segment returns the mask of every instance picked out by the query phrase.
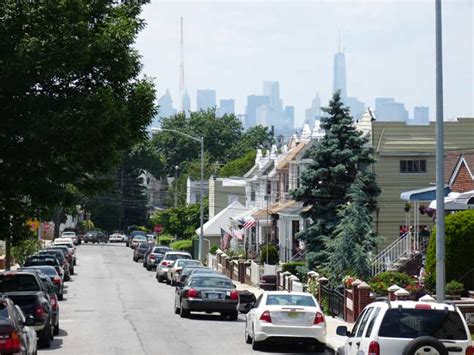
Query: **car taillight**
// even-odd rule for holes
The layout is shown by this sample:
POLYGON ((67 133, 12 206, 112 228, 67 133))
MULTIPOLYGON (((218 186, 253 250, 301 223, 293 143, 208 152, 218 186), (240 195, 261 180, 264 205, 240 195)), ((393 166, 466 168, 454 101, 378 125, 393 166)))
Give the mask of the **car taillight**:
POLYGON ((20 338, 17 332, 13 331, 8 335, 4 336, 3 339, 0 339, 0 351, 3 353, 16 353, 21 351, 21 343, 20 338))
POLYGON ((318 324, 324 323, 325 321, 324 315, 322 313, 318 312, 317 312, 315 316, 315 318, 313 324, 317 325, 318 324))
POLYGON ((42 306, 43 305, 37 305, 35 308, 35 316, 39 318, 42 318, 44 315, 45 314, 44 309, 42 306))
POLYGON ((415 307, 415 309, 430 310, 432 309, 431 305, 427 304, 416 304, 415 307))
POLYGON ((152 259, 156 259, 156 256, 154 254, 150 254, 149 258, 152 259))
POLYGON ((56 310, 58 305, 57 300, 55 297, 52 297, 51 300, 51 305, 53 310, 56 310))
POLYGON ((380 355, 380 347, 378 343, 378 342, 373 341, 369 343, 368 355, 380 355))
POLYGON ((230 295, 230 299, 234 301, 238 301, 239 297, 239 293, 237 291, 233 290, 234 291, 231 291, 230 295))
POLYGON ((271 323, 272 323, 272 319, 271 318, 270 313, 267 309, 267 311, 264 311, 261 315, 259 319, 266 322, 271 323))
POLYGON ((168 261, 162 261, 161 264, 163 266, 167 266, 171 263, 168 261))
POLYGON ((466 355, 474 355, 474 346, 468 346, 466 350, 466 355))
POLYGON ((194 298, 198 297, 198 291, 196 289, 192 288, 188 290, 188 297, 190 298, 194 298))

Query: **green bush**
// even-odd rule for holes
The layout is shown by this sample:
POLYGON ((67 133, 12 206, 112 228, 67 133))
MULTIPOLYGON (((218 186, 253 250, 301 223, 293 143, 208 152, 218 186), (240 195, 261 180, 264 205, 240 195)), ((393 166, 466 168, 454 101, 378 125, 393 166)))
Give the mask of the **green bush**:
POLYGON ((457 281, 453 280, 446 284, 446 294, 449 295, 461 295, 464 291, 464 285, 457 281))
POLYGON ((215 244, 213 244, 210 249, 209 252, 213 255, 215 255, 217 251, 219 248, 219 246, 215 244))
POLYGON ((275 265, 279 263, 279 255, 277 250, 275 246, 270 244, 271 245, 266 245, 262 247, 260 255, 260 261, 262 265, 267 262, 267 253, 268 255, 268 264, 271 265, 275 265))
POLYGON ((370 279, 368 283, 371 287, 373 292, 378 296, 383 296, 388 294, 387 290, 390 286, 395 285, 404 288, 415 284, 414 280, 408 275, 404 273, 396 272, 384 272, 377 275, 370 279))
POLYGON ((32 255, 41 249, 41 243, 36 239, 26 239, 21 241, 16 245, 12 247, 11 251, 12 255, 17 263, 23 265, 27 257, 32 255))
POLYGON ((174 250, 176 250, 188 252, 192 254, 192 240, 188 239, 189 240, 181 240, 170 244, 171 248, 174 250))
POLYGON ((157 243, 158 245, 169 246, 174 240, 174 238, 170 235, 161 235, 163 236, 159 236, 158 239, 157 243))
POLYGON ((282 272, 289 272, 293 274, 293 275, 297 275, 298 272, 297 269, 298 266, 305 266, 305 262, 287 262, 282 265, 282 272))
MULTIPOLYGON (((474 289, 474 277, 464 277, 473 268, 472 258, 474 247, 474 210, 458 211, 453 214, 446 216, 445 223, 445 247, 446 281, 457 280, 461 280, 464 282, 466 289, 474 289)), ((436 230, 433 229, 427 252, 426 269, 428 273, 435 275, 436 267, 436 230)))

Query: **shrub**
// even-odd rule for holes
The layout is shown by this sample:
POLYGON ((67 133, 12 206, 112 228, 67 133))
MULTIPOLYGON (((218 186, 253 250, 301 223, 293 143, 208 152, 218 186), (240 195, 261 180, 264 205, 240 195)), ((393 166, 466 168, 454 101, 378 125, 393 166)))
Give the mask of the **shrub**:
POLYGON ((23 265, 26 259, 26 258, 34 254, 41 249, 41 243, 36 239, 26 239, 21 241, 16 245, 12 247, 11 251, 12 255, 18 264, 23 265))
POLYGON ((170 244, 171 248, 174 250, 176 250, 188 252, 192 254, 193 250, 192 249, 192 240, 190 239, 186 240, 181 240, 170 244))
POLYGON ((275 246, 270 244, 262 247, 260 255, 260 261, 262 265, 267 262, 267 253, 268 255, 268 264, 271 265, 275 265, 279 263, 279 255, 277 250, 275 246))
POLYGON ((174 240, 174 238, 172 236, 168 235, 163 235, 158 237, 158 241, 157 243, 158 245, 169 246, 174 240))
POLYGON ((404 273, 396 272, 384 272, 374 276, 370 281, 369 279, 369 284, 376 295, 381 296, 387 295, 388 293, 387 289, 394 284, 400 287, 405 288, 408 286, 413 286, 415 282, 410 276, 404 273))
POLYGON ((305 266, 305 262, 287 262, 282 265, 282 272, 289 272, 293 274, 293 275, 297 275, 298 272, 297 269, 298 266, 305 266))
MULTIPOLYGON (((446 273, 446 280, 463 280, 467 289, 474 289, 474 278, 465 278, 465 276, 472 268, 472 252, 474 249, 474 210, 458 211, 453 214, 446 216, 445 223, 445 251, 446 273)), ((433 229, 428 248, 426 265, 426 269, 428 273, 435 275, 436 267, 436 230, 433 229)))
POLYGON ((464 291, 464 285, 461 283, 455 280, 453 280, 446 284, 446 294, 449 295, 461 295, 464 291))
POLYGON ((218 245, 214 244, 213 244, 210 249, 209 252, 213 255, 215 255, 218 249, 219 249, 218 245))

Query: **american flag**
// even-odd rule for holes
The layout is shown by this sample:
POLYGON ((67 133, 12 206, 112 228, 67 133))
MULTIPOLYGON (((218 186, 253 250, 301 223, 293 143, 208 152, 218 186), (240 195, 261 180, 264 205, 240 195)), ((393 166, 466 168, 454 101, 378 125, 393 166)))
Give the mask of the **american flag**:
POLYGON ((243 219, 242 219, 238 221, 242 224, 244 229, 248 229, 254 227, 256 225, 256 221, 252 219, 247 220, 243 219))
POLYGON ((230 245, 230 241, 232 237, 230 234, 223 229, 221 227, 220 245, 220 249, 222 250, 226 250, 228 249, 230 245))
POLYGON ((233 237, 235 237, 240 240, 243 240, 244 238, 242 232, 238 229, 231 229, 231 234, 232 232, 233 237))

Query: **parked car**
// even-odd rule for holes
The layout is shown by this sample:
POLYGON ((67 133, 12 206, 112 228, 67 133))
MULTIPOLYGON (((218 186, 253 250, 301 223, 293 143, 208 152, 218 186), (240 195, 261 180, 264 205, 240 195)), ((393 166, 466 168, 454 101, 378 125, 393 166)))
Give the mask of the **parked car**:
POLYGON ((146 236, 146 232, 141 231, 137 230, 131 231, 127 239, 126 244, 127 247, 131 246, 132 241, 135 236, 142 236, 146 238, 141 240, 141 241, 145 241, 147 240, 146 236))
POLYGON ((195 265, 202 266, 202 264, 199 260, 185 259, 176 259, 168 268, 167 274, 167 278, 172 286, 175 286, 177 281, 179 281, 180 277, 179 276, 184 266, 189 265, 195 265))
POLYGON ((20 307, 26 317, 33 316, 32 327, 36 330, 40 345, 44 347, 49 347, 50 343, 54 336, 54 324, 51 303, 49 297, 48 291, 39 277, 35 273, 19 271, 9 271, 0 273, 0 294, 9 298, 20 307))
POLYGON ((25 267, 32 266, 48 265, 54 267, 60 277, 64 280, 64 275, 65 275, 64 271, 59 262, 55 257, 47 255, 36 255, 27 258, 23 266, 25 267))
POLYGON ((149 246, 147 242, 142 242, 138 244, 138 245, 133 251, 133 261, 138 262, 138 261, 143 259, 146 252, 149 248, 149 246))
POLYGON ((56 294, 59 300, 63 300, 64 294, 64 283, 62 279, 58 274, 53 266, 29 266, 31 267, 26 267, 19 269, 24 271, 33 270, 38 270, 48 276, 53 284, 54 285, 56 294))
POLYGON ((73 253, 70 250, 67 245, 56 244, 51 244, 47 249, 47 250, 51 249, 56 250, 61 250, 65 256, 69 263, 69 264, 71 271, 71 275, 75 274, 74 273, 74 263, 75 257, 73 253))
POLYGON ((239 294, 231 280, 227 276, 220 274, 197 274, 188 278, 184 285, 176 287, 174 309, 176 314, 180 314, 181 318, 189 317, 190 312, 204 312, 209 313, 218 312, 223 316, 227 316, 232 320, 238 320, 238 314, 239 294))
POLYGON ((157 264, 161 261, 165 254, 167 252, 173 250, 169 247, 165 246, 155 246, 151 248, 145 253, 145 254, 143 263, 144 267, 148 270, 156 269, 157 264))
POLYGON ((156 278, 159 282, 163 282, 167 280, 167 276, 168 268, 175 260, 180 259, 192 259, 192 255, 186 252, 172 251, 168 251, 163 257, 163 258, 159 264, 157 265, 156 278))
POLYGON ((32 326, 35 322, 35 318, 31 316, 25 317, 21 309, 8 298, 0 299, 0 354, 11 354, 34 355, 37 353, 37 336, 35 331, 32 326))
POLYGON ((61 250, 53 249, 43 249, 38 252, 37 255, 55 257, 59 262, 64 271, 64 280, 69 282, 71 273, 69 263, 61 250))
POLYGON ((193 264, 189 265, 186 265, 182 270, 178 281, 175 281, 176 286, 180 286, 184 284, 188 276, 194 272, 194 271, 199 269, 210 270, 212 270, 205 266, 195 265, 191 265, 193 264))
POLYGON ((60 246, 67 247, 70 254, 72 254, 72 258, 73 260, 72 264, 73 266, 76 265, 76 254, 75 252, 76 250, 73 244, 69 242, 56 239, 50 247, 60 246))
POLYGON ((474 354, 470 333, 465 320, 458 308, 450 304, 444 303, 407 301, 389 301, 385 302, 374 302, 365 307, 357 319, 350 333, 345 326, 339 326, 336 331, 338 335, 347 336, 346 344, 337 352, 347 355, 364 353, 377 355, 390 354, 469 354, 474 354))
POLYGON ((99 243, 103 242, 104 243, 108 243, 108 238, 106 235, 106 234, 99 230, 92 230, 94 231, 90 231, 84 235, 84 242, 87 243, 91 242, 92 243, 99 243))
POLYGON ((137 235, 132 238, 130 245, 131 248, 134 249, 141 243, 147 243, 147 237, 143 235, 137 235))
POLYGON ((123 242, 125 241, 124 237, 125 237, 123 234, 119 233, 114 233, 109 236, 109 242, 113 243, 123 242))
POLYGON ((147 234, 146 237, 147 237, 147 241, 149 245, 155 245, 156 241, 156 236, 152 234, 147 234))
POLYGON ((78 245, 78 238, 75 232, 71 231, 65 231, 61 234, 61 238, 70 238, 72 240, 74 245, 78 245))
POLYGON ((326 321, 320 306, 314 296, 308 293, 299 292, 277 291, 265 291, 257 300, 254 307, 246 315, 245 338, 246 342, 252 345, 253 350, 259 350, 265 342, 276 341, 287 339, 298 341, 304 341, 315 345, 317 351, 325 352, 326 334, 326 321))

